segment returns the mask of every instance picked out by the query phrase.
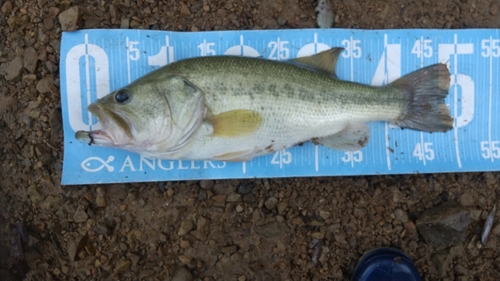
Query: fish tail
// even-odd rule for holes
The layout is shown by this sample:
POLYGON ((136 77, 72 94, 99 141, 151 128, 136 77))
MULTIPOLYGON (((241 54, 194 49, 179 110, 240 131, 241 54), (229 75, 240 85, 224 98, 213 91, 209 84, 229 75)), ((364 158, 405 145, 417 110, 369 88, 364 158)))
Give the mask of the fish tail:
POLYGON ((454 121, 450 114, 449 108, 444 101, 448 93, 450 84, 450 74, 446 65, 439 63, 421 69, 411 73, 391 83, 391 86, 400 89, 405 93, 405 97, 409 102, 406 108, 401 115, 395 122, 398 126, 428 132, 445 132, 453 128, 454 121))

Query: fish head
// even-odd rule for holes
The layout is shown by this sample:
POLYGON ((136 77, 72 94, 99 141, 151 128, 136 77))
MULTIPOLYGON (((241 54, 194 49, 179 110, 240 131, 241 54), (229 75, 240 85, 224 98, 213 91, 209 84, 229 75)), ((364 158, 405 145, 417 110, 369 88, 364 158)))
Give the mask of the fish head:
POLYGON ((200 96, 200 91, 184 79, 177 76, 146 76, 127 86, 117 90, 100 99, 88 106, 88 110, 98 119, 103 129, 88 132, 80 131, 76 133, 76 138, 96 145, 124 149, 144 155, 151 156, 170 151, 187 141, 187 135, 191 135, 201 124, 204 113, 200 106, 203 100, 200 96))

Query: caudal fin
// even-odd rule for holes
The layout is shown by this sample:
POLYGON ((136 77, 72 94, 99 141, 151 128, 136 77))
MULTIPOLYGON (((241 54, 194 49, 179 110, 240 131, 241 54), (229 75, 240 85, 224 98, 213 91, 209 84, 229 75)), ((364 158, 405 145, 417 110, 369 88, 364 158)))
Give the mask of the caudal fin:
POLYGON ((450 74, 446 64, 434 64, 411 73, 393 82, 391 86, 398 88, 404 91, 409 102, 407 108, 400 117, 394 122, 399 126, 427 132, 445 132, 453 128, 453 119, 450 115, 449 109, 444 100, 448 93, 450 84, 450 74))

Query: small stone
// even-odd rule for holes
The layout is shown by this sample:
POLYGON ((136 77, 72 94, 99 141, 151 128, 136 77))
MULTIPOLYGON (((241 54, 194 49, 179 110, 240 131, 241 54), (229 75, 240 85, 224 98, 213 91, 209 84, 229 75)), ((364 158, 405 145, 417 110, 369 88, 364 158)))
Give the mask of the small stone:
POLYGON ((235 208, 235 209, 238 213, 243 211, 245 209, 240 205, 238 204, 235 208))
POLYGON ((188 219, 186 219, 182 221, 179 229, 178 234, 180 236, 184 235, 188 233, 193 229, 194 225, 192 221, 188 219))
POLYGON ((490 5, 489 12, 490 14, 494 16, 497 15, 497 14, 499 10, 499 5, 497 3, 493 3, 490 5))
POLYGON ((199 183, 199 184, 201 188, 207 190, 205 189, 210 189, 214 186, 215 182, 212 180, 201 180, 199 183))
MULTIPOLYGON (((321 210, 319 211, 319 215, 323 220, 327 220, 330 216, 330 212, 321 210)), ((278 210, 279 208, 279 203, 278 205, 278 210)))
POLYGON ((77 29, 77 25, 78 17, 79 13, 78 6, 72 6, 72 7, 60 13, 58 18, 61 25, 61 29, 64 31, 70 31, 75 30, 77 29))
POLYGON ((410 238, 416 238, 418 236, 417 233, 416 227, 413 221, 409 221, 404 224, 405 231, 405 235, 410 238))
POLYGON ((130 26, 130 19, 128 18, 123 18, 122 20, 121 18, 120 24, 120 28, 123 29, 128 29, 130 26))
POLYGON ((500 234, 500 223, 498 224, 493 228, 491 232, 492 234, 496 235, 500 234))
POLYGON ((282 222, 271 222, 264 225, 256 227, 255 230, 257 234, 266 238, 270 238, 278 236, 286 232, 290 232, 290 229, 286 223, 282 222))
POLYGON ((458 264, 454 266, 454 271, 459 275, 467 275, 468 272, 467 269, 462 266, 458 264))
POLYGON ((51 88, 53 81, 52 77, 45 77, 38 81, 36 88, 39 93, 43 94, 48 92, 51 91, 51 88))
POLYGON ((471 220, 476 221, 480 219, 481 217, 482 210, 478 209, 472 209, 469 211, 471 220))
POLYGON ((7 1, 2 5, 1 10, 4 14, 9 14, 12 10, 12 5, 11 1, 7 1))
POLYGON ((208 196, 206 191, 202 189, 200 190, 199 190, 197 199, 199 200, 197 201, 202 201, 206 200, 208 196))
POLYGON ((466 206, 470 206, 474 205, 474 199, 472 195, 470 193, 466 192, 460 196, 460 201, 461 205, 466 206))
POLYGON ((182 264, 186 264, 190 263, 193 258, 191 256, 185 255, 181 255, 178 257, 180 261, 182 264))
POLYGON ((244 202, 250 204, 252 204, 256 202, 256 197, 253 193, 249 193, 245 195, 244 194, 243 201, 244 202))
POLYGON ((441 253, 437 254, 434 254, 431 258, 441 278, 445 276, 446 276, 450 262, 451 262, 453 257, 447 254, 441 253))
POLYGON ((470 216, 468 211, 461 206, 451 201, 450 201, 436 207, 426 210, 416 222, 416 226, 418 230, 427 243, 430 243, 437 247, 444 247, 457 244, 465 240, 466 236, 465 230, 466 230, 470 222, 470 216))
POLYGON ((60 10, 60 9, 54 6, 53 6, 49 8, 49 16, 52 18, 54 18, 59 14, 60 10))
POLYGON ((402 209, 399 208, 394 211, 394 218, 397 220, 403 222, 401 223, 406 223, 408 220, 408 214, 402 209))
POLYGON ((491 172, 485 172, 484 174, 484 178, 487 185, 491 187, 496 185, 496 180, 494 174, 491 172))
POLYGON ((12 80, 19 76, 23 67, 23 61, 22 57, 18 56, 11 61, 0 65, 0 75, 4 76, 4 78, 8 81, 12 80))
POLYGON ((115 271, 117 273, 124 272, 129 270, 131 265, 131 261, 128 259, 124 259, 126 260, 120 260, 116 266, 115 271))
POLYGON ((96 196, 96 205, 99 207, 106 207, 107 203, 106 205, 106 200, 104 196, 103 195, 100 195, 96 196))
POLYGON ((278 202, 278 199, 275 197, 270 197, 266 199, 264 203, 265 207, 269 210, 273 210, 276 206, 278 202))
POLYGON ((324 233, 320 232, 313 232, 311 235, 312 238, 318 240, 320 240, 324 238, 324 233))
POLYGON ((38 188, 34 185, 31 185, 28 187, 27 194, 32 202, 37 202, 45 199, 45 197, 39 192, 38 188))
POLYGON ((186 240, 181 240, 179 246, 180 244, 180 247, 184 249, 189 248, 191 247, 190 242, 186 240))
POLYGON ((191 15, 191 12, 189 8, 186 4, 182 3, 181 6, 182 6, 181 9, 180 13, 183 15, 191 15))
POLYGON ((238 186, 238 188, 237 192, 242 195, 244 195, 250 193, 254 187, 254 184, 251 182, 244 182, 238 186))
POLYGON ((237 193, 230 193, 232 194, 228 194, 230 195, 228 196, 226 201, 229 202, 236 202, 241 200, 241 195, 237 193))
POLYGON ((225 204, 226 198, 228 196, 221 194, 219 195, 213 196, 212 199, 214 202, 223 204, 224 202, 225 204))
POLYGON ((171 280, 174 281, 192 281, 193 279, 192 275, 188 269, 184 267, 180 267, 174 274, 171 280))
POLYGON ((246 281, 247 279, 245 275, 242 275, 238 277, 238 281, 246 281))
POLYGON ((281 202, 277 204, 278 212, 279 214, 283 213, 283 212, 288 206, 288 202, 284 201, 281 202))
POLYGON ((73 220, 78 223, 84 222, 87 221, 88 217, 88 214, 80 207, 78 207, 73 217, 73 220))
POLYGON ((237 247, 234 245, 230 246, 224 247, 220 250, 224 253, 227 254, 231 254, 236 252, 237 251, 237 247))
POLYGON ((24 55, 24 68, 30 72, 34 72, 36 69, 38 58, 38 54, 33 47, 29 47, 25 50, 24 55))

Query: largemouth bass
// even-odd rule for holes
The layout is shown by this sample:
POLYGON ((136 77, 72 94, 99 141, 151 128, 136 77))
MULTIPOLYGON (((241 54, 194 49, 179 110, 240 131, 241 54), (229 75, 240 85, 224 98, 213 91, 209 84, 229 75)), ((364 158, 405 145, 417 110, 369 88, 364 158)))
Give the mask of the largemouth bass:
POLYGON ((335 149, 355 151, 365 146, 369 139, 370 132, 366 123, 376 121, 387 121, 404 128, 430 132, 444 132, 453 128, 453 121, 444 100, 448 93, 451 76, 445 64, 435 64, 409 74, 385 86, 377 87, 339 80, 335 73, 335 66, 342 48, 334 48, 318 54, 285 62, 280 62, 258 58, 227 56, 200 57, 181 60, 162 67, 113 92, 87 107, 99 119, 103 129, 89 132, 78 131, 75 138, 97 145, 119 148, 138 153, 147 157, 167 159, 245 161, 308 141, 335 149))

